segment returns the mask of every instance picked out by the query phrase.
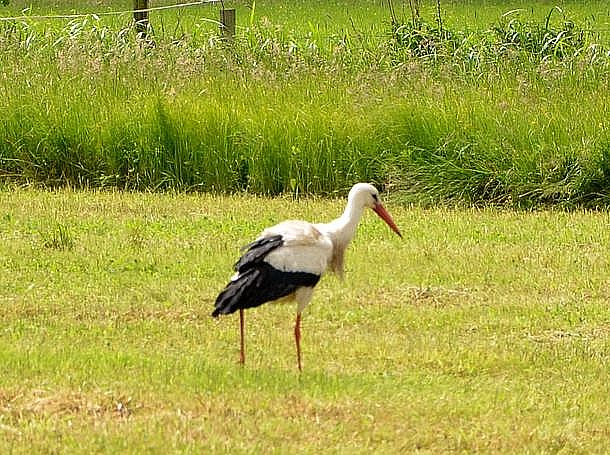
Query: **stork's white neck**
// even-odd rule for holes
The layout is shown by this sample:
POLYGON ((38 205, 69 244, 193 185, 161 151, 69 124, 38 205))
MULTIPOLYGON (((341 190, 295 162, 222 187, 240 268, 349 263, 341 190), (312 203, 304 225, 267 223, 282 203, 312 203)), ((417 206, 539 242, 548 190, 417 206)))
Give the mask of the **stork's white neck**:
POLYGON ((355 234, 358 225, 364 211, 364 207, 360 204, 355 203, 354 199, 349 199, 346 207, 342 215, 329 223, 321 225, 322 229, 330 234, 339 242, 344 245, 346 245, 351 241, 355 234))

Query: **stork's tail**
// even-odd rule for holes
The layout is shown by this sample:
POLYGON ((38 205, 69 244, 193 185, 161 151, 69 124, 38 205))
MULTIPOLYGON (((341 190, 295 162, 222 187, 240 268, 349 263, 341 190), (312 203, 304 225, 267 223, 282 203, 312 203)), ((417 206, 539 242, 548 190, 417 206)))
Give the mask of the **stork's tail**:
POLYGON ((216 317, 222 314, 230 314, 240 309, 244 309, 258 306, 270 300, 273 300, 293 291, 295 289, 280 289, 279 295, 274 288, 269 289, 266 285, 270 277, 269 270, 273 268, 265 263, 261 263, 255 268, 251 268, 241 273, 239 273, 227 284, 225 288, 218 296, 215 303, 215 308, 211 316, 216 317))
POLYGON ((244 294, 253 283, 257 275, 256 270, 252 270, 238 276, 234 280, 230 281, 222 292, 218 296, 215 302, 215 308, 212 314, 213 318, 223 314, 230 314, 241 308, 245 308, 247 304, 244 294))

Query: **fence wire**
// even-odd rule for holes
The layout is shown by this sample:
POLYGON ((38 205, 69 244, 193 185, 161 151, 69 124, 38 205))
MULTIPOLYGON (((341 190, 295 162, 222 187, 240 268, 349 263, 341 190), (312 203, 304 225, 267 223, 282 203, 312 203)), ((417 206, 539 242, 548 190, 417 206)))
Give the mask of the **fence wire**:
MULTIPOLYGON (((9 17, 0 17, 0 21, 38 20, 67 19, 75 19, 89 17, 95 17, 110 16, 130 14, 175 9, 214 3, 222 3, 222 0, 200 0, 200 1, 177 4, 146 8, 147 9, 136 9, 117 11, 112 11, 93 13, 70 14, 58 15, 25 15, 9 17)), ((216 22, 218 21, 208 20, 211 22, 216 22)))

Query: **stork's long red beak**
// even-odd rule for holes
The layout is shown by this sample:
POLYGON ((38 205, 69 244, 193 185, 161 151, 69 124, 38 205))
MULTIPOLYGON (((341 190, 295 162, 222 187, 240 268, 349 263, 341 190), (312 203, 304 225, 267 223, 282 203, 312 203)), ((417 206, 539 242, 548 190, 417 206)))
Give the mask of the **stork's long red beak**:
POLYGON ((381 203, 376 203, 373 208, 373 209, 381 219, 383 219, 386 223, 398 236, 402 238, 402 235, 389 213, 381 203))

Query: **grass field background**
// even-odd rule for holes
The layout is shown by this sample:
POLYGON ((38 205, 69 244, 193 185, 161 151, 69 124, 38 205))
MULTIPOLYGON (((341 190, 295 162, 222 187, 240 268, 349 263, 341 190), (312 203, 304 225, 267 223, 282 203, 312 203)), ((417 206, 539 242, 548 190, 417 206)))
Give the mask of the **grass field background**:
POLYGON ((398 240, 373 214, 366 215, 348 256, 346 282, 325 276, 303 318, 304 373, 297 372, 292 333, 295 310, 292 305, 268 305, 247 312, 247 364, 238 366, 238 317, 210 318, 213 300, 230 275, 238 250, 264 227, 286 218, 328 220, 342 211, 343 200, 102 192, 10 190, 0 192, 0 273, 2 277, 0 349, 0 450, 7 453, 64 452, 256 451, 389 452, 405 451, 470 452, 605 453, 609 436, 607 367, 610 353, 608 299, 608 213, 427 209, 387 204, 405 237, 398 240))
MULTIPOLYGON (((443 2, 444 33, 435 29, 434 2, 422 2, 421 24, 413 29, 407 4, 394 3, 398 22, 393 28, 386 2, 282 2, 272 0, 253 3, 237 2, 238 32, 233 47, 220 42, 217 31, 218 5, 151 13, 153 46, 137 40, 129 16, 92 16, 70 20, 23 20, 0 23, 0 97, 0 171, 5 179, 56 186, 231 192, 332 194, 366 180, 401 188, 404 198, 424 203, 445 201, 528 207, 550 205, 606 207, 610 172, 608 124, 609 12, 606 2, 523 2, 443 2)), ((26 14, 123 9, 130 2, 85 3, 76 7, 74 2, 38 2, 26 14)), ((24 4, 13 2, 0 10, 3 15, 19 14, 24 4)))
MULTIPOLYGON (((524 2, 484 1, 442 2, 443 31, 439 30, 433 1, 422 2, 421 21, 413 27, 406 2, 394 2, 397 20, 393 25, 384 1, 226 2, 237 8, 238 30, 231 47, 218 38, 218 5, 151 14, 150 41, 137 39, 129 15, 43 20, 32 17, 0 22, 0 320, 0 453, 322 452, 327 453, 481 452, 496 453, 607 453, 610 436, 608 373, 610 328, 608 268, 610 167, 609 98, 610 10, 606 1, 524 2), (357 181, 377 182, 405 239, 396 238, 375 216, 367 215, 348 254, 346 282, 324 277, 303 320, 304 373, 297 373, 293 340, 294 306, 268 305, 247 312, 247 364, 238 366, 238 317, 213 320, 209 315, 241 247, 269 225, 290 217, 325 222, 342 212, 345 190, 357 181)), ((112 11, 131 7, 131 1, 9 1, 0 2, 0 16, 112 11)))

